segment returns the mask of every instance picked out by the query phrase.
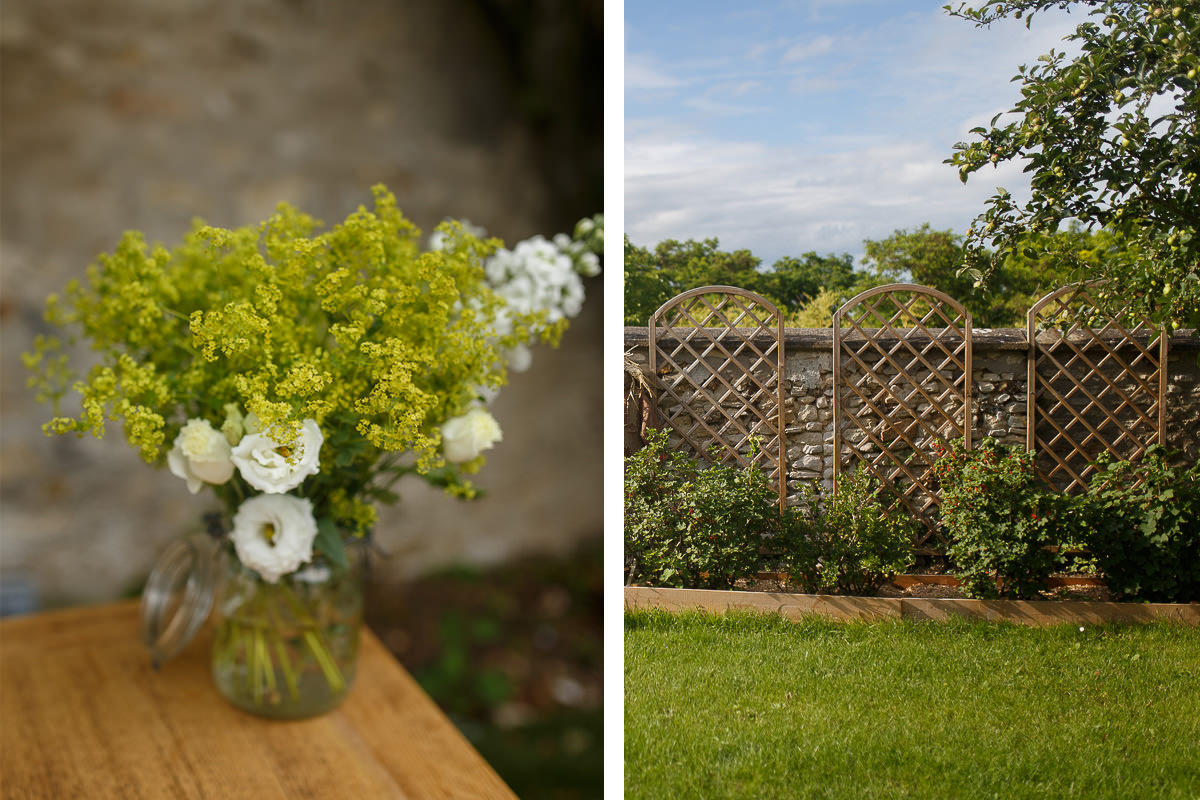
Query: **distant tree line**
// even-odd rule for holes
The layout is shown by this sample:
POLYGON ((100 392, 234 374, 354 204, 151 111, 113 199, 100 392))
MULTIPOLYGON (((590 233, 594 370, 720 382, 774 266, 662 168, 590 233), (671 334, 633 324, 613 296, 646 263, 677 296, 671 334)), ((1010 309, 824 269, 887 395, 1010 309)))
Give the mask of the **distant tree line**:
POLYGON ((829 327, 835 309, 858 293, 887 283, 910 282, 936 288, 957 299, 971 312, 975 327, 1024 327, 1027 309, 1047 292, 1095 273, 1100 265, 1123 254, 1127 246, 1123 237, 1106 230, 1087 231, 1077 226, 1051 234, 1029 234, 1026 241, 999 260, 985 283, 966 273, 960 275, 966 253, 963 237, 948 230, 935 230, 928 222, 913 230, 898 230, 883 240, 864 240, 864 257, 856 269, 852 256, 808 252, 798 257, 784 256, 767 268, 749 250, 721 251, 717 238, 684 241, 666 240, 647 250, 625 238, 625 325, 644 325, 661 304, 683 291, 709 285, 728 285, 750 290, 768 299, 785 313, 790 327, 829 327), (1070 260, 1053 257, 1066 250, 1073 254, 1070 260))

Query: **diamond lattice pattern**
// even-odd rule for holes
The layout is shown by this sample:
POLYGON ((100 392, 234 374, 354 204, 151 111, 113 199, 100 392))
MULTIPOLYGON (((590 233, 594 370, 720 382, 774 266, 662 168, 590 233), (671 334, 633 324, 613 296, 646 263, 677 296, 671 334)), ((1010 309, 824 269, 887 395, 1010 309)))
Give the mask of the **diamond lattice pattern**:
POLYGON ((781 314, 768 301, 743 290, 712 287, 682 294, 659 310, 651 321, 652 336, 651 365, 660 380, 659 414, 679 438, 677 444, 699 457, 744 466, 756 464, 778 483, 782 508, 786 482, 782 439, 780 383, 783 361, 781 314))
POLYGON ((914 545, 918 550, 939 550, 946 544, 937 527, 938 491, 931 468, 937 457, 934 446, 959 437, 970 439, 970 420, 971 326, 969 313, 951 298, 924 287, 884 287, 865 293, 841 308, 835 315, 835 442, 841 457, 835 467, 835 473, 857 464, 869 471, 900 506, 925 525, 914 545))
POLYGON ((1162 441, 1162 365, 1166 363, 1165 342, 1145 318, 1105 313, 1095 299, 1100 283, 1061 289, 1033 306, 1028 318, 1032 365, 1030 375, 1035 406, 1031 409, 1029 447, 1037 451, 1039 468, 1044 478, 1061 491, 1075 491, 1085 488, 1094 468, 1091 463, 1103 452, 1128 461, 1138 458, 1150 445, 1162 441))

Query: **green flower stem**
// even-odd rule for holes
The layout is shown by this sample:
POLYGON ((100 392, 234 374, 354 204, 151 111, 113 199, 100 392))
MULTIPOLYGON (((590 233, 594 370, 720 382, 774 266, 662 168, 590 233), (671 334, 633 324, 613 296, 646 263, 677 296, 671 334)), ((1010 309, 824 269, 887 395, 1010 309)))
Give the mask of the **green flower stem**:
POLYGON ((251 612, 248 616, 248 640, 246 644, 247 672, 250 683, 251 695, 256 703, 264 702, 264 684, 274 685, 273 665, 266 648, 265 635, 268 626, 267 617, 267 598, 265 592, 258 592, 252 602, 251 612))
POLYGON ((345 680, 335 661, 329 653, 327 647, 317 632, 318 626, 316 622, 296 596, 289 585, 283 582, 280 586, 280 591, 293 613, 303 626, 303 636, 307 645, 312 652, 330 687, 335 693, 343 691, 345 687, 345 680))
POLYGON ((252 664, 251 649, 249 645, 249 635, 248 626, 234 620, 231 625, 233 632, 229 654, 231 662, 237 658, 238 654, 244 652, 247 666, 243 679, 243 687, 248 693, 251 687, 251 669, 252 664))
POLYGON ((267 644, 265 631, 261 629, 257 631, 256 640, 256 645, 258 652, 259 661, 266 684, 266 689, 271 696, 276 693, 276 680, 274 667, 267 644))
POLYGON ((250 626, 245 626, 243 633, 243 642, 241 652, 245 653, 246 668, 245 675, 245 689, 251 696, 255 696, 257 673, 256 649, 253 645, 253 640, 250 626))
POLYGON ((289 656, 286 649, 286 646, 278 634, 274 634, 272 638, 279 660, 281 670, 289 691, 289 695, 293 701, 299 699, 299 692, 298 681, 294 670, 291 665, 289 656))
POLYGON ((279 633, 284 627, 282 618, 276 605, 271 605, 271 613, 275 626, 271 633, 271 638, 279 660, 280 668, 292 699, 297 700, 299 696, 298 680, 285 644, 279 633))
POLYGON ((345 690, 345 681, 339 669, 329 654, 327 649, 316 632, 310 629, 305 631, 304 637, 318 662, 332 691, 337 694, 345 690))

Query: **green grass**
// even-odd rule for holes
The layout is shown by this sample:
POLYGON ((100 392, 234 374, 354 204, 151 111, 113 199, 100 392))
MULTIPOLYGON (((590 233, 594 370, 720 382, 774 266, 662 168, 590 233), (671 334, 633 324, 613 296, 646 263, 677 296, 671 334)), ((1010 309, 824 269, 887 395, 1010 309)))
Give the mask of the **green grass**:
POLYGON ((1183 798, 1200 799, 1200 629, 1172 625, 1034 628, 992 623, 835 623, 812 619, 796 624, 774 615, 631 612, 625 618, 625 798, 1043 798, 1183 798))

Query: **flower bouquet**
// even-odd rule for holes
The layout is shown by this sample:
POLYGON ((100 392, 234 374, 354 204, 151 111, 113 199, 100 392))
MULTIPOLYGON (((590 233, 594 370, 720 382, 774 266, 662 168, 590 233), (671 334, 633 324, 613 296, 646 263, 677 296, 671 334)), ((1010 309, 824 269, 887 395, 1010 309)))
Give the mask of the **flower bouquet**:
MULTIPOLYGON (((194 493, 209 490, 221 504, 199 546, 193 542, 186 580, 193 622, 216 604, 212 673, 219 688, 235 705, 260 714, 293 717, 319 713, 337 704, 353 680, 362 610, 363 543, 370 539, 378 504, 395 502, 397 480, 413 474, 462 498, 476 495, 469 478, 503 434, 486 406, 514 370, 527 367, 533 342, 556 343, 584 300, 581 276, 598 274, 603 235, 602 217, 581 221, 573 237, 533 238, 509 251, 467 223, 443 222, 423 249, 419 231, 401 215, 390 192, 376 186, 373 211, 361 208, 336 227, 318 234, 320 223, 285 204, 263 224, 231 231, 197 224, 176 249, 148 248, 141 234, 131 231, 80 280, 48 299, 46 319, 69 332, 65 338, 39 337, 25 359, 40 399, 54 403, 55 415, 44 427, 48 434, 104 435, 107 422, 121 422, 125 436, 147 462, 166 467, 194 493), (66 347, 82 337, 100 357, 77 381, 66 347), (80 400, 74 415, 61 410, 68 394, 80 400)), ((151 623, 148 643, 157 660, 171 654, 158 636, 176 623, 151 623)), ((155 570, 142 603, 163 603, 156 578, 179 571, 178 563, 155 570)))

